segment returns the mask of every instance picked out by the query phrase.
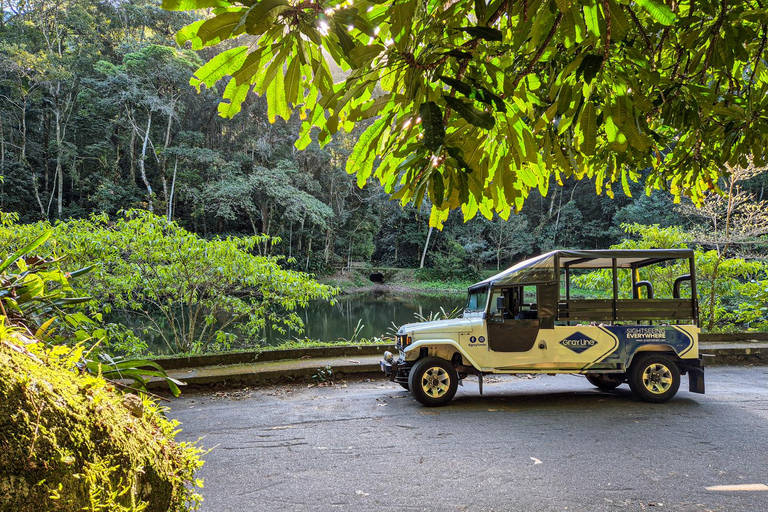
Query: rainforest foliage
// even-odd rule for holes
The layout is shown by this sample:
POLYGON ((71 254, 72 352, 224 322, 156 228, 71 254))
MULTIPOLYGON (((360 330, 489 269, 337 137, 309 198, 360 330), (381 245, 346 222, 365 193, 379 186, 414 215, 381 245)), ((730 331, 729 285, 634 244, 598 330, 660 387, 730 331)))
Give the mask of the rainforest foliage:
MULTIPOLYGON (((294 321, 290 310, 302 300, 289 295, 272 310, 258 303, 270 294, 237 276, 262 264, 301 284, 306 278, 278 272, 276 268, 324 274, 367 261, 382 267, 424 267, 418 275, 428 280, 465 279, 554 248, 601 248, 643 238, 640 232, 626 233, 623 224, 679 229, 686 244, 717 255, 712 267, 716 278, 729 258, 761 259, 766 253, 765 196, 766 50, 765 14, 757 2, 581 0, 465 2, 323 3, 229 2, 181 0, 161 6, 161 0, 0 0, 0 210, 19 215, 3 235, 2 257, 50 227, 61 255, 68 254, 73 269, 97 265, 74 284, 109 308, 138 316, 165 308, 186 315, 166 341, 180 351, 228 346, 225 315, 205 314, 213 299, 238 314, 255 307, 254 333, 274 314, 284 328, 294 321), (179 282, 179 265, 204 272, 177 248, 210 254, 232 276, 219 280, 217 267, 179 282), (136 286, 161 254, 164 273, 156 291, 136 286), (201 280, 209 293, 167 303, 173 279, 179 292, 201 280), (123 253, 131 231, 145 221, 147 232, 123 253), (260 290, 250 305, 242 296, 252 285, 260 290), (164 232, 178 236, 179 246, 163 238, 164 232), (696 210, 686 194, 705 206, 696 210), (124 211, 151 211, 156 217, 124 211), (204 305, 196 319, 193 304, 204 305), (223 65, 213 74, 211 61, 223 65)), ((766 273, 758 269, 733 281, 753 289, 722 302, 725 313, 732 314, 750 296, 748 326, 766 325, 766 273)), ((112 344, 141 349, 139 339, 106 326, 112 344)), ((311 285, 309 297, 329 296, 329 290, 311 285)))
MULTIPOLYGON (((71 284, 94 268, 90 266, 64 272, 65 257, 57 256, 51 247, 53 230, 46 229, 7 255, 0 256, 0 509, 23 511, 51 510, 178 511, 196 509, 202 498, 196 491, 203 483, 193 475, 202 465, 199 455, 202 450, 189 443, 175 441, 178 422, 166 419, 163 408, 143 393, 149 377, 165 378, 174 394, 179 395, 178 382, 168 377, 155 362, 112 358, 103 349, 109 338, 99 313, 89 314, 90 297, 81 296, 71 284), (143 392, 139 396, 122 392, 126 390, 143 392)), ((14 215, 0 213, 0 224, 4 230, 16 228, 14 215)))
POLYGON ((746 166, 749 156, 761 167, 768 162, 768 69, 766 65, 767 10, 759 0, 490 0, 460 1, 418 0, 341 0, 292 2, 288 0, 163 0, 163 7, 174 10, 212 8, 212 15, 186 26, 176 38, 196 49, 217 45, 217 54, 197 70, 191 83, 199 89, 227 81, 218 112, 226 118, 237 113, 250 89, 267 96, 271 123, 278 116, 288 120, 295 109, 303 120, 297 148, 306 148, 316 127, 318 141, 324 145, 340 130, 351 131, 360 123, 366 126, 345 166, 361 185, 374 175, 394 198, 420 205, 427 196, 432 204, 431 224, 440 227, 452 209, 462 208, 465 220, 480 213, 488 219, 520 211, 532 188, 546 195, 551 180, 590 178, 598 191, 613 195, 613 185, 629 193, 629 182, 640 178, 639 169, 650 169, 645 181, 649 188, 662 188, 700 203, 728 166, 746 166), (331 64, 338 66, 344 74, 335 80, 331 64))

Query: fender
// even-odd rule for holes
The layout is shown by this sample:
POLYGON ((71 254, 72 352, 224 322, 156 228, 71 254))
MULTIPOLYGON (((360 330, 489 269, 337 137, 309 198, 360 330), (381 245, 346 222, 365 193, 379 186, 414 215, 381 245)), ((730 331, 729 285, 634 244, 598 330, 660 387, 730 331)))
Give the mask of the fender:
POLYGON ((475 360, 469 356, 465 350, 454 340, 450 339, 427 339, 414 342, 403 351, 405 355, 405 359, 408 360, 408 355, 414 352, 418 354, 421 348, 427 348, 433 346, 450 346, 457 352, 476 369, 480 372, 481 368, 475 360))
POLYGON ((676 356, 674 357, 679 357, 679 355, 671 345, 667 344, 649 344, 640 346, 633 352, 628 355, 626 367, 628 368, 631 364, 633 360, 637 355, 642 353, 649 352, 659 354, 668 354, 676 356))

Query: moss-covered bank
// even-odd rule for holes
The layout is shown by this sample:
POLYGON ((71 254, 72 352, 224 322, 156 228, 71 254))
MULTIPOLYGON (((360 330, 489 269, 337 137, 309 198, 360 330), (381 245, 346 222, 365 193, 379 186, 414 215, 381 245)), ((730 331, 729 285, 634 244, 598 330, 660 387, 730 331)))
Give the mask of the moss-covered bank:
POLYGON ((11 337, 0 339, 0 511, 36 512, 45 511, 151 511, 164 512, 196 509, 201 497, 195 493, 194 473, 202 464, 198 457, 200 450, 189 444, 174 441, 177 423, 166 419, 153 401, 130 395, 122 395, 101 377, 73 373, 73 363, 80 357, 76 349, 61 347, 49 349, 11 337))

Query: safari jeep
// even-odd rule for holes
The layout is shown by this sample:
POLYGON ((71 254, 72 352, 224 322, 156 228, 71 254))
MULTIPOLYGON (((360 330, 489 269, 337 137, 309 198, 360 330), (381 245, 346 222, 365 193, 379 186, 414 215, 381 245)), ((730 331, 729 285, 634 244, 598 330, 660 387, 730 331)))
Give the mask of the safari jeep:
POLYGON ((484 374, 544 373, 583 374, 592 385, 604 390, 611 390, 626 382, 637 397, 648 402, 667 402, 678 392, 681 375, 688 374, 690 392, 704 393, 704 372, 698 352, 698 308, 694 255, 691 250, 558 250, 524 261, 469 288, 467 304, 461 318, 403 325, 397 332, 396 343, 399 354, 386 353, 380 367, 388 377, 410 391, 416 400, 426 406, 442 406, 453 398, 462 379, 471 374, 478 376, 481 394, 484 374), (604 284, 604 298, 572 298, 572 291, 581 278, 604 284))

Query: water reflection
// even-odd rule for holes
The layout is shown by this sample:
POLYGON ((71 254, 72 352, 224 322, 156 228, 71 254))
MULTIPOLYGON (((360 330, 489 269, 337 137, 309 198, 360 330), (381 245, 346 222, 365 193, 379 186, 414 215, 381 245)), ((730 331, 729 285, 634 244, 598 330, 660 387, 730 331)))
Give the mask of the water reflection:
MULTIPOLYGON (((416 321, 416 313, 425 317, 444 309, 447 313, 457 307, 464 307, 466 299, 464 295, 380 294, 359 294, 338 297, 335 305, 322 301, 313 302, 298 312, 305 325, 304 333, 290 332, 283 334, 267 328, 263 340, 252 340, 241 336, 230 348, 246 348, 262 345, 277 345, 287 340, 308 338, 313 340, 332 341, 343 339, 351 340, 359 323, 362 327, 357 334, 357 339, 364 338, 381 337, 394 330, 393 324, 397 326, 416 321)), ((164 354, 179 351, 170 348, 159 334, 152 330, 143 331, 148 322, 144 317, 126 314, 112 313, 107 320, 111 322, 119 322, 133 329, 137 336, 145 340, 151 353, 164 354)), ((169 339, 173 341, 172 330, 165 318, 159 315, 154 318, 155 326, 164 331, 169 339)), ((237 333, 236 325, 227 331, 237 333)))
MULTIPOLYGON (((466 300, 465 295, 451 295, 443 296, 421 295, 366 294, 340 297, 333 306, 325 302, 314 302, 300 313, 305 325, 305 333, 299 336, 313 339, 326 340, 351 339, 359 321, 364 326, 357 337, 369 338, 383 335, 392 328, 393 323, 398 326, 407 323, 416 321, 415 314, 426 316, 443 308, 447 312, 464 305, 466 300)), ((267 342, 272 345, 299 335, 294 333, 288 336, 272 331, 267 333, 267 342)))

